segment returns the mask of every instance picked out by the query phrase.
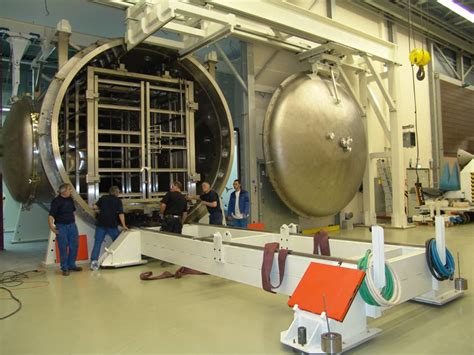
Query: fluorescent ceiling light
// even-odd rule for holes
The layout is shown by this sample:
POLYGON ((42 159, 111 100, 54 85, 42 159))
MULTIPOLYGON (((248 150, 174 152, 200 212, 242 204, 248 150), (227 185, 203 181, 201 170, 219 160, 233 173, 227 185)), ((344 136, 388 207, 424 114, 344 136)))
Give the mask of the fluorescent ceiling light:
POLYGON ((472 23, 474 23, 474 13, 472 13, 468 10, 452 0, 437 0, 437 2, 441 4, 457 14, 467 19, 468 20, 472 23))
POLYGON ((9 112, 10 110, 10 108, 8 107, 3 107, 2 106, 1 111, 5 112, 9 112))

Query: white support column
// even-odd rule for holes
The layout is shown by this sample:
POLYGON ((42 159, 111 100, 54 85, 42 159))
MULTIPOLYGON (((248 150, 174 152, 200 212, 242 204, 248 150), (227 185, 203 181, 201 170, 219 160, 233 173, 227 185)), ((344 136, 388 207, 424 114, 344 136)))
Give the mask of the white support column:
POLYGON ((372 246, 373 268, 373 273, 375 285, 380 289, 382 289, 386 285, 385 268, 384 239, 384 231, 382 227, 378 226, 372 226, 372 246))
POLYGON ((63 19, 57 24, 58 44, 58 69, 60 69, 68 60, 69 39, 71 34, 71 27, 68 21, 63 19))
POLYGON ((28 47, 30 43, 30 36, 19 33, 15 34, 9 32, 9 36, 7 40, 10 44, 11 55, 12 73, 12 91, 11 96, 14 97, 18 95, 18 90, 20 83, 20 66, 21 60, 28 47))
POLYGON ((259 201, 260 190, 258 184, 258 173, 256 147, 257 141, 259 141, 259 137, 257 135, 255 104, 254 77, 254 68, 253 45, 247 42, 246 46, 244 62, 245 60, 244 70, 246 70, 247 80, 247 85, 248 89, 246 97, 244 98, 247 114, 244 118, 243 124, 245 135, 244 134, 245 150, 245 157, 248 165, 246 166, 247 176, 247 188, 250 194, 250 213, 249 222, 258 221, 259 213, 258 201, 259 201))
MULTIPOLYGON (((393 110, 390 110, 390 134, 391 152, 392 174, 392 196, 393 200, 392 211, 392 227, 407 227, 407 218, 405 210, 405 199, 404 195, 405 187, 405 169, 403 153, 402 130, 401 124, 399 123, 397 109, 393 110)), ((398 94, 398 84, 396 74, 396 64, 388 64, 388 79, 389 93, 394 103, 396 109, 398 94)))
POLYGON ((435 218, 436 238, 436 242, 437 252, 443 265, 446 264, 446 253, 445 232, 445 226, 444 217, 442 216, 436 216, 435 218))
POLYGON ((372 136, 371 124, 368 118, 367 80, 366 72, 361 72, 358 74, 359 80, 359 93, 360 101, 364 108, 366 115, 364 121, 366 136, 368 147, 366 166, 363 181, 363 195, 364 217, 364 223, 367 227, 376 223, 374 184, 374 175, 372 167, 372 161, 370 157, 370 139, 372 136))

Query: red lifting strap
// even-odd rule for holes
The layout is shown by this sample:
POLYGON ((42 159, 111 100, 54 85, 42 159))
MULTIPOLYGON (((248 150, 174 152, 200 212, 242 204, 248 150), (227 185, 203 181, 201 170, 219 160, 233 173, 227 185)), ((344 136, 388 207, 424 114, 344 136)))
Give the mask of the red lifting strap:
POLYGON ((207 275, 207 274, 190 268, 184 267, 180 267, 174 274, 167 271, 166 271, 161 274, 157 276, 151 276, 154 274, 150 271, 141 273, 140 275, 140 279, 146 281, 165 279, 170 278, 174 278, 178 279, 182 277, 184 275, 207 275))
POLYGON ((285 269, 286 258, 290 251, 286 249, 280 249, 279 250, 279 243, 274 242, 265 244, 264 249, 263 259, 261 271, 262 279, 262 286, 264 290, 272 293, 276 293, 272 289, 280 287, 283 280, 285 269), (270 276, 273 264, 274 254, 277 250, 278 248, 278 256, 279 278, 279 283, 276 287, 271 284, 270 276))
POLYGON ((329 239, 327 231, 323 230, 320 231, 314 235, 313 240, 314 246, 313 250, 313 254, 318 255, 331 256, 330 252, 329 239))

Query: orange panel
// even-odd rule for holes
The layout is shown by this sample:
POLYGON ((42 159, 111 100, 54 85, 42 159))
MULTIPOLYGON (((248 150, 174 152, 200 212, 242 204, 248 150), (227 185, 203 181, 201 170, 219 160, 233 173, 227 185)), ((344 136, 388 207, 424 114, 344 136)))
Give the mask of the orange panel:
POLYGON ((324 305, 323 296, 325 297, 328 317, 342 322, 343 321, 362 282, 365 276, 365 272, 360 270, 341 267, 317 263, 311 263, 306 271, 288 302, 289 306, 293 307, 296 303, 300 309, 317 314, 321 314, 324 310, 324 305))
MULTIPOLYGON (((89 259, 88 252, 88 244, 87 235, 79 235, 79 240, 78 253, 76 259, 77 260, 87 260, 89 259)), ((57 239, 56 240, 56 263, 60 263, 59 249, 57 239)))
POLYGON ((262 223, 252 223, 247 225, 248 229, 255 230, 262 230, 263 232, 264 228, 264 224, 262 223))

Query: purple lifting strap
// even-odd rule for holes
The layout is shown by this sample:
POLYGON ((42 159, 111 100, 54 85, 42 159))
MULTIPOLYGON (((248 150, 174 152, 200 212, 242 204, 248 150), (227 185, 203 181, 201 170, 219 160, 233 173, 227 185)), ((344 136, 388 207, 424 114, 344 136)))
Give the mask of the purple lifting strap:
POLYGON ((279 243, 274 242, 265 244, 264 249, 263 259, 261 271, 262 279, 262 286, 264 290, 272 293, 276 293, 271 289, 279 288, 283 280, 285 269, 286 258, 290 251, 286 249, 279 249, 279 248, 279 243), (276 287, 271 284, 270 276, 273 264, 274 254, 278 249, 278 256, 279 278, 279 283, 276 287))
POLYGON ((329 239, 327 231, 323 230, 320 231, 314 235, 313 240, 314 246, 313 250, 313 254, 318 255, 331 256, 330 252, 329 239))
POLYGON ((184 275, 207 275, 207 274, 190 268, 184 267, 180 267, 174 274, 167 271, 166 271, 161 274, 157 276, 151 276, 154 274, 150 271, 141 273, 140 275, 140 279, 146 281, 165 279, 170 278, 174 278, 178 279, 182 277, 184 275))

